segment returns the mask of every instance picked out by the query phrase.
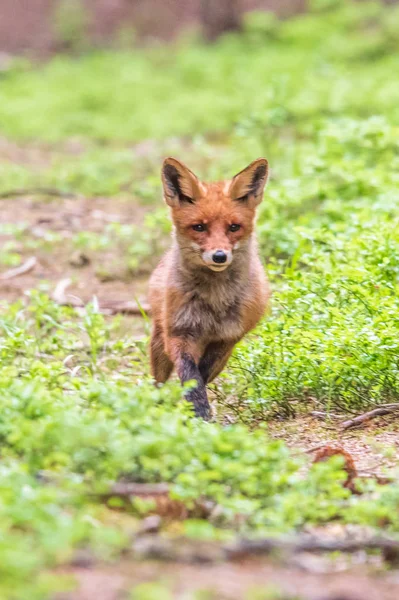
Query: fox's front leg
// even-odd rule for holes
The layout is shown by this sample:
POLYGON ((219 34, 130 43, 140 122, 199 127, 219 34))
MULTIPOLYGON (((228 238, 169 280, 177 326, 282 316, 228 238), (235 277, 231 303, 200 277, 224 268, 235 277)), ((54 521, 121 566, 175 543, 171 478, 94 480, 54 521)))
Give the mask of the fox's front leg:
POLYGON ((236 342, 232 341, 219 341, 210 343, 206 348, 204 353, 199 362, 199 369, 202 377, 205 384, 212 381, 222 370, 226 364, 232 352, 236 342))
POLYGON ((168 353, 175 365, 176 370, 182 384, 192 380, 196 381, 196 387, 190 390, 186 395, 186 399, 193 403, 195 415, 206 420, 210 419, 211 413, 204 380, 199 370, 200 348, 190 339, 179 337, 173 337, 168 342, 168 353))

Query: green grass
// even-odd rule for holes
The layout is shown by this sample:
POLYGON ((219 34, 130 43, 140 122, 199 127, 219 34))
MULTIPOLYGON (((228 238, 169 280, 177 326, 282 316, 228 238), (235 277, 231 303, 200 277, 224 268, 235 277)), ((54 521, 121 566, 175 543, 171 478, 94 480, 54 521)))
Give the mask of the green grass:
MULTIPOLYGON (((304 460, 292 456, 282 442, 269 440, 261 427, 251 433, 243 424, 224 427, 191 418, 191 408, 181 401, 181 388, 176 382, 158 390, 136 373, 145 353, 145 346, 127 337, 112 339, 112 332, 92 306, 79 321, 70 309, 55 307, 44 295, 35 295, 26 310, 18 304, 3 312, 0 322, 2 332, 0 385, 2 402, 0 429, 2 456, 0 484, 0 520, 2 531, 0 593, 7 598, 45 597, 60 586, 69 585, 68 581, 44 575, 44 570, 71 561, 77 548, 89 548, 95 557, 108 561, 129 546, 129 537, 138 530, 140 517, 149 507, 135 502, 124 506, 127 513, 124 519, 117 519, 110 508, 105 508, 100 499, 114 481, 170 482, 172 498, 183 500, 191 510, 198 499, 206 498, 218 508, 210 522, 189 519, 181 527, 182 534, 205 539, 228 539, 235 535, 266 535, 299 530, 305 525, 326 523, 333 519, 399 532, 397 505, 399 493, 396 485, 381 487, 369 484, 372 495, 352 496, 342 485, 346 477, 339 460, 314 465, 304 478, 301 468, 304 460)), ((121 507, 116 498, 110 506, 121 507)))
POLYGON ((272 410, 288 413, 292 412, 291 400, 315 398, 328 409, 360 410, 376 403, 393 401, 399 397, 398 344, 398 290, 399 260, 397 168, 399 161, 398 127, 390 126, 384 118, 373 117, 362 121, 351 119, 328 120, 319 129, 315 137, 316 153, 306 156, 305 174, 296 180, 279 183, 271 189, 272 202, 264 207, 260 225, 261 239, 273 257, 270 270, 275 286, 272 316, 260 328, 259 335, 237 353, 238 359, 235 386, 239 383, 245 390, 247 412, 263 417, 272 410), (308 207, 308 211, 301 213, 301 207, 308 207), (240 370, 240 364, 245 364, 245 371, 240 370))
POLYGON ((102 317, 90 306, 81 320, 76 321, 71 310, 54 306, 45 296, 36 295, 27 309, 13 305, 1 318, 3 341, 0 349, 2 362, 0 381, 2 400, 0 427, 2 458, 0 485, 0 521, 2 529, 0 593, 6 598, 46 597, 44 583, 50 592, 60 584, 57 578, 43 577, 43 570, 72 559, 76 548, 90 548, 95 557, 109 560, 129 545, 129 538, 138 528, 140 515, 148 508, 132 502, 126 517, 120 523, 100 501, 101 495, 118 479, 142 482, 171 482, 171 495, 193 509, 198 498, 206 498, 219 507, 210 524, 196 520, 186 522, 181 531, 192 537, 228 538, 236 534, 267 534, 297 530, 306 524, 327 522, 333 519, 377 526, 381 523, 399 532, 397 513, 398 490, 396 486, 374 487, 373 499, 354 497, 341 485, 346 477, 339 461, 314 465, 305 478, 301 472, 302 459, 292 457, 282 442, 268 440, 262 427, 251 433, 242 425, 223 427, 191 418, 191 408, 182 401, 180 386, 176 383, 157 389, 137 375, 137 365, 143 361, 144 346, 126 337, 114 340, 102 317))
MULTIPOLYGON (((276 414, 286 416, 314 401, 326 411, 356 412, 381 402, 397 400, 399 393, 399 270, 398 197, 399 147, 399 92, 395 77, 399 63, 399 50, 395 40, 399 11, 372 3, 329 2, 333 5, 281 23, 264 15, 248 18, 243 32, 207 47, 198 40, 178 42, 172 47, 87 53, 78 58, 60 56, 41 66, 17 62, 2 77, 0 92, 0 126, 12 157, 0 160, 0 190, 48 185, 89 197, 131 202, 147 215, 143 224, 107 224, 102 231, 83 231, 68 240, 75 249, 95 252, 115 247, 134 273, 143 259, 151 259, 162 250, 170 228, 160 196, 159 168, 163 155, 178 155, 203 178, 229 177, 258 155, 268 156, 273 172, 259 215, 258 228, 261 251, 274 289, 272 312, 241 345, 218 384, 219 395, 245 422, 227 426, 194 420, 175 381, 158 390, 149 381, 147 339, 137 339, 122 331, 118 320, 105 321, 93 305, 79 315, 33 290, 27 303, 3 304, 0 315, 1 468, 0 481, 0 598, 45 598, 69 582, 48 574, 55 566, 69 562, 78 548, 89 548, 98 558, 113 559, 128 546, 146 508, 134 502, 123 514, 103 505, 99 497, 116 480, 171 483, 172 495, 192 509, 200 496, 218 505, 210 522, 188 519, 178 530, 192 537, 219 538, 287 532, 336 520, 398 532, 399 486, 366 486, 364 496, 352 496, 342 485, 346 476, 339 461, 314 465, 304 477, 302 459, 292 456, 283 443, 270 440, 260 423, 276 414)), ((35 250, 29 231, 15 213, 1 228, 7 239, 2 256, 2 269, 18 263, 20 249, 35 250)), ((46 241, 48 253, 64 240, 53 237, 46 241)))

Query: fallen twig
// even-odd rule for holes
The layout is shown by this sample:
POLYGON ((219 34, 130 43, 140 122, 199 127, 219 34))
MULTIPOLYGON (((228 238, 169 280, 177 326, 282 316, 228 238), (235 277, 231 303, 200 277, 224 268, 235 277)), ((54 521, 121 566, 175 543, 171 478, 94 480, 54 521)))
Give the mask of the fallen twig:
POLYGON ((146 304, 142 304, 139 306, 136 302, 128 301, 100 301, 100 310, 105 312, 106 310, 108 314, 116 314, 120 313, 122 314, 137 315, 141 316, 145 313, 149 314, 150 310, 150 306, 146 304))
POLYGON ((66 278, 59 281, 52 295, 52 299, 57 303, 61 305, 76 307, 83 307, 84 303, 81 299, 75 296, 70 294, 66 294, 66 291, 71 284, 72 284, 72 280, 70 278, 66 278))
POLYGON ((30 257, 27 261, 18 267, 9 270, 5 272, 0 275, 0 280, 4 281, 12 279, 29 272, 34 269, 37 263, 36 257, 30 257))
POLYGON ((152 535, 137 538, 133 544, 133 551, 139 558, 186 562, 213 562, 241 560, 246 558, 272 554, 278 552, 290 556, 310 552, 329 553, 333 552, 354 553, 361 551, 380 550, 386 559, 392 561, 396 560, 399 554, 399 540, 391 538, 379 537, 373 537, 366 539, 353 539, 337 540, 307 536, 298 536, 297 538, 281 537, 264 538, 256 540, 250 540, 242 539, 230 544, 204 543, 193 543, 186 539, 174 540, 152 535))
MULTIPOLYGON (((104 301, 99 301, 98 310, 102 313, 110 315, 119 314, 125 314, 142 316, 143 312, 148 314, 150 310, 149 306, 144 304, 139 306, 136 302, 128 301, 118 301, 106 300, 104 301)), ((68 288, 72 283, 71 278, 66 278, 59 281, 52 295, 54 301, 61 305, 70 306, 77 308, 83 308, 85 305, 83 301, 76 296, 66 293, 68 288)))
POLYGON ((256 540, 241 540, 234 544, 225 548, 228 556, 231 559, 237 558, 243 555, 252 555, 267 554, 278 550, 292 553, 311 552, 335 552, 354 553, 359 551, 376 550, 382 550, 395 551, 399 553, 399 540, 393 538, 377 537, 373 537, 366 539, 354 539, 336 540, 319 538, 315 537, 300 536, 297 538, 267 538, 256 540))
POLYGON ((0 193, 0 199, 5 199, 9 198, 26 196, 33 195, 43 195, 59 197, 64 198, 74 198, 78 197, 76 193, 70 192, 64 192, 55 188, 45 187, 36 187, 38 188, 16 189, 10 190, 0 193))
POLYGON ((394 412, 399 411, 399 403, 395 403, 381 407, 375 409, 343 422, 341 424, 342 429, 345 430, 361 425, 370 420, 376 417, 385 415, 390 414, 394 412))

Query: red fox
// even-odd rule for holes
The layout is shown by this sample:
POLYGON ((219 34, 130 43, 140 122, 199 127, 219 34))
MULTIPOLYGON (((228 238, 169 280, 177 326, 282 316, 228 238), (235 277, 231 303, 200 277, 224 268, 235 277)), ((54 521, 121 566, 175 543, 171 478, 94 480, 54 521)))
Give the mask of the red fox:
POLYGON ((157 383, 166 382, 175 367, 182 384, 193 379, 197 386, 188 392, 186 398, 192 402, 196 416, 209 420, 211 414, 205 385, 214 379, 225 366, 236 343, 257 324, 264 313, 270 294, 268 282, 258 254, 254 228, 256 207, 261 202, 268 175, 268 161, 260 158, 229 180, 217 183, 203 183, 184 164, 173 158, 166 158, 163 164, 162 175, 164 198, 170 208, 174 227, 173 244, 151 276, 149 287, 149 297, 153 318, 153 325, 150 348, 152 375, 157 383))

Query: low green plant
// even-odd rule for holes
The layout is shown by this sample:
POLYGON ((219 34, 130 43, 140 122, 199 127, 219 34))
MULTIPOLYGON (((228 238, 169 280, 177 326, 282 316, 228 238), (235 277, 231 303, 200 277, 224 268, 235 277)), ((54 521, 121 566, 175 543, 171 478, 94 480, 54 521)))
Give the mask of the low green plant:
MULTIPOLYGON (((398 530, 397 513, 398 493, 395 486, 373 487, 373 497, 352 497, 342 484, 346 477, 340 459, 314 465, 304 478, 301 458, 293 457, 282 442, 270 440, 262 427, 252 432, 242 425, 221 426, 192 418, 191 409, 182 399, 182 389, 175 381, 160 389, 133 376, 129 367, 111 370, 99 359, 104 340, 108 339, 108 353, 122 353, 121 341, 111 342, 107 325, 92 306, 77 324, 70 309, 54 306, 44 295, 34 295, 27 310, 16 304, 3 313, 0 322, 3 333, 0 385, 2 392, 2 409, 0 419, 0 437, 2 448, 2 469, 0 491, 0 519, 4 536, 0 556, 5 573, 0 582, 0 592, 4 594, 15 578, 22 591, 29 581, 33 593, 45 596, 41 582, 43 569, 69 560, 77 548, 88 547, 105 559, 128 545, 126 522, 119 524, 110 518, 101 503, 101 497, 114 481, 170 482, 172 498, 184 502, 190 511, 202 497, 218 506, 217 515, 211 524, 193 519, 186 522, 185 528, 187 536, 207 539, 224 539, 235 534, 258 535, 293 531, 311 523, 318 524, 336 519, 398 530), (26 548, 35 546, 34 560, 26 548), (79 341, 84 343, 87 335, 90 341, 87 350, 79 341), (82 368, 73 368, 73 360, 82 368)), ((129 519, 131 531, 135 530, 140 513, 132 502, 129 519)), ((23 592, 16 591, 15 598, 23 598, 23 592)))
POLYGON ((258 330, 259 335, 238 350, 233 385, 246 390, 244 405, 250 414, 264 417, 276 410, 288 414, 292 413, 298 400, 316 399, 328 409, 359 410, 383 402, 390 402, 398 397, 398 324, 396 319, 399 264, 397 259, 398 253, 396 176, 389 166, 397 163, 399 150, 393 127, 380 117, 360 122, 355 120, 326 121, 320 125, 316 134, 318 157, 306 157, 303 175, 294 182, 298 193, 288 196, 293 190, 293 182, 284 181, 273 188, 261 212, 260 236, 262 244, 275 252, 269 268, 274 290, 272 313, 258 330))

